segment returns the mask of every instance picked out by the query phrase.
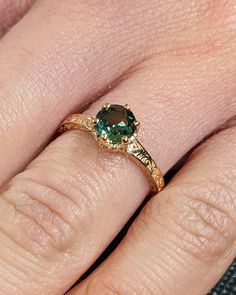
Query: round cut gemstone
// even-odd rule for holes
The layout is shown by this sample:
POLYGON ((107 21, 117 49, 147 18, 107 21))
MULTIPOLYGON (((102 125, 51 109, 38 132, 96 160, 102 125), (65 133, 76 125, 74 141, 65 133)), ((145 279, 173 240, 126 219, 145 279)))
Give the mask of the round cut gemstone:
POLYGON ((132 112, 121 105, 110 105, 110 107, 106 109, 104 108, 98 112, 97 117, 98 121, 96 127, 97 132, 100 136, 105 133, 108 139, 113 143, 121 143, 123 137, 126 136, 129 138, 133 135, 136 129, 135 123, 135 117, 132 112))

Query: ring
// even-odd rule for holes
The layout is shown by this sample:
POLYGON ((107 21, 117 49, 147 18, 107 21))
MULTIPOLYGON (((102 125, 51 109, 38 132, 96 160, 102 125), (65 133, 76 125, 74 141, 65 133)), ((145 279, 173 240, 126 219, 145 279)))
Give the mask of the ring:
POLYGON ((96 116, 92 116, 81 114, 74 114, 70 115, 61 123, 58 132, 62 133, 69 130, 77 129, 86 131, 92 134, 100 146, 109 150, 121 152, 136 162, 148 176, 151 183, 151 194, 154 194, 162 190, 164 186, 164 179, 161 171, 146 150, 137 139, 137 136, 140 124, 137 120, 127 104, 123 106, 114 104, 105 103, 97 114, 96 116))

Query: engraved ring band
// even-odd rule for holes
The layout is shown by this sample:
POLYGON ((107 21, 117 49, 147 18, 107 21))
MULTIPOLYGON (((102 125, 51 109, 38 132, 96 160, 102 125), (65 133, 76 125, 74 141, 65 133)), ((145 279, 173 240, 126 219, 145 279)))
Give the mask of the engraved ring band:
POLYGON ((137 120, 127 104, 123 106, 114 104, 105 103, 95 117, 83 114, 73 114, 68 116, 61 124, 58 131, 62 133, 66 131, 75 129, 87 131, 92 134, 100 146, 114 152, 120 152, 136 162, 147 175, 151 185, 151 193, 152 195, 162 190, 164 186, 164 179, 162 173, 150 155, 138 140, 137 136, 140 124, 137 120))

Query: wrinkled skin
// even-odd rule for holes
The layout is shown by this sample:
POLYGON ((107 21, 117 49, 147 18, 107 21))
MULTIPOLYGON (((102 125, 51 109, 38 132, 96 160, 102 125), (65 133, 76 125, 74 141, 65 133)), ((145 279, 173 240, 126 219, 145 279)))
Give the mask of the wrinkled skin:
POLYGON ((110 153, 100 148, 91 136, 81 131, 71 131, 51 140, 61 121, 67 114, 74 112, 95 114, 103 103, 129 104, 141 124, 139 138, 165 174, 179 159, 198 143, 204 141, 191 155, 165 189, 147 203, 116 250, 88 277, 70 291, 69 295, 132 294, 206 294, 222 275, 236 255, 236 130, 234 117, 236 113, 236 0, 230 0, 165 0, 85 0, 0 0, 0 139, 0 183, 1 187, 0 210, 0 294, 63 295, 93 263, 109 244, 145 198, 150 188, 144 173, 131 161, 119 154, 110 153))

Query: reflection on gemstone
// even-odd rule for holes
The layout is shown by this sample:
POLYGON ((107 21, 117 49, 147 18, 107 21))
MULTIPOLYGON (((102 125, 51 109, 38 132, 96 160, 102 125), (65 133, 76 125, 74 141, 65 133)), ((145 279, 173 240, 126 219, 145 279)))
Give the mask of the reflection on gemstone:
POLYGON ((121 105, 110 105, 109 109, 104 108, 98 112, 97 117, 98 121, 96 125, 97 134, 101 136, 106 133, 108 139, 113 143, 121 143, 123 137, 127 136, 129 138, 133 135, 136 129, 135 123, 135 117, 132 112, 121 105))

